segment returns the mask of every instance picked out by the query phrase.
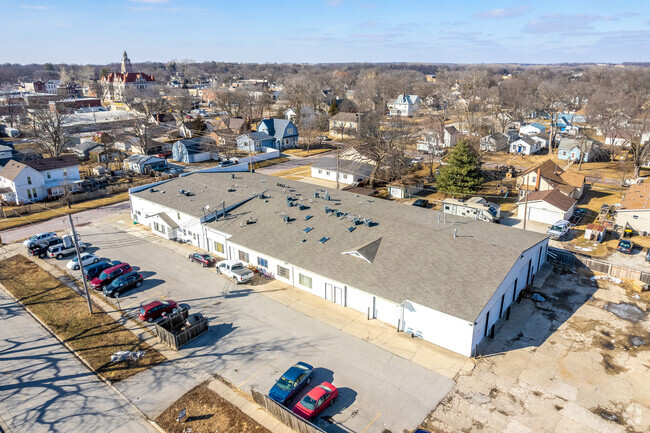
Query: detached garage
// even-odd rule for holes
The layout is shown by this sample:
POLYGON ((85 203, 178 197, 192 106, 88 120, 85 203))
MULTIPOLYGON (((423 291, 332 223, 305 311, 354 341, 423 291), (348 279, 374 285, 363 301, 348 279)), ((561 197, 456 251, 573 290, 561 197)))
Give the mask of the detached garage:
POLYGON ((528 194, 528 202, 526 207, 525 196, 518 201, 518 218, 549 224, 552 224, 560 220, 568 220, 573 214, 577 201, 571 197, 564 194, 554 189, 549 190, 532 192, 528 194))

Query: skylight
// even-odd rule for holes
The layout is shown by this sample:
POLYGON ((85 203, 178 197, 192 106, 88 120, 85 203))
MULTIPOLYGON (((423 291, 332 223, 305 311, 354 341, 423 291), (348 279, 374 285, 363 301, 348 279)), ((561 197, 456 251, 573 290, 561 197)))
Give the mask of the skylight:
POLYGON ((352 226, 348 228, 347 231, 350 232, 354 231, 356 228, 357 227, 352 226))
POLYGON ((309 233, 312 229, 313 231, 313 227, 307 227, 303 230, 305 233, 309 233))
POLYGON ((329 240, 329 237, 322 237, 319 241, 319 243, 323 244, 329 240))
POLYGON ((312 216, 312 215, 306 215, 304 218, 304 220, 308 220, 313 217, 312 216))

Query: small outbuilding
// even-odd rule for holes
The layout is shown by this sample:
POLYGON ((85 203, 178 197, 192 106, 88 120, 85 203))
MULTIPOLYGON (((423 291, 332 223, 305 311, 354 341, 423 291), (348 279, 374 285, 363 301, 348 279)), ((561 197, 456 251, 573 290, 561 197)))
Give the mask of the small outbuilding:
POLYGON ((555 189, 549 189, 551 190, 530 192, 526 203, 525 196, 518 201, 518 218, 549 224, 552 224, 560 220, 569 220, 575 209, 577 201, 571 197, 564 194, 555 189))
POLYGON ((124 169, 143 174, 153 171, 158 171, 163 170, 167 167, 167 163, 165 159, 150 155, 141 155, 137 154, 129 157, 124 160, 124 169))
POLYGON ((601 224, 595 224, 591 223, 587 225, 584 237, 588 240, 592 241, 603 242, 605 238, 607 230, 605 225, 601 224))
POLYGON ((177 141, 173 144, 172 151, 173 159, 180 162, 187 163, 196 163, 210 160, 217 154, 216 147, 216 142, 213 138, 207 137, 196 137, 177 141))

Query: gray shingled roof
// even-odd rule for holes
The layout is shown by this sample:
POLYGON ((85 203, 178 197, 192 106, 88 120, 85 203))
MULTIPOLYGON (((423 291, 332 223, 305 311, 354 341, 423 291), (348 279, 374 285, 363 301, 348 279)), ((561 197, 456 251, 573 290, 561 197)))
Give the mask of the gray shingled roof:
POLYGON ((326 192, 314 185, 253 173, 236 173, 232 179, 229 173, 202 173, 198 172, 159 185, 153 193, 146 189, 132 195, 199 217, 203 216, 203 206, 225 200, 227 208, 265 190, 266 199, 255 198, 228 212, 227 218, 207 223, 207 227, 232 235, 229 241, 246 246, 262 255, 272 256, 302 268, 397 303, 409 300, 467 321, 475 320, 523 252, 543 241, 547 236, 528 231, 447 215, 446 222, 438 222, 437 212, 336 190, 328 191, 332 199, 314 198, 314 191, 323 197, 326 192), (382 243, 377 246, 372 263, 345 253, 370 244, 380 238, 382 243), (345 216, 324 213, 325 205, 351 214, 371 218, 376 226, 357 225, 345 216), (307 206, 304 210, 287 206, 287 194, 303 200, 295 200, 307 206), (181 189, 193 192, 190 197, 176 193, 181 189), (281 217, 287 213, 293 220, 287 224, 281 217), (257 220, 256 224, 245 224, 249 218, 257 220), (322 237, 330 237, 326 243, 318 243, 322 237), (314 228, 308 233, 302 231, 308 226, 314 228), (303 219, 308 214, 313 216, 308 220, 303 219), (456 228, 459 236, 452 237, 456 228))

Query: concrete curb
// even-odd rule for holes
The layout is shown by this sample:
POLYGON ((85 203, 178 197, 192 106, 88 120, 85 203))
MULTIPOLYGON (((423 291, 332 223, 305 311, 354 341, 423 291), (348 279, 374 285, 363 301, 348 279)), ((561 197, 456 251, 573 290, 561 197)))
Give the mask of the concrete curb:
POLYGON ((133 408, 136 412, 151 424, 157 430, 162 433, 167 433, 157 423, 149 418, 133 403, 108 380, 102 377, 81 357, 65 342, 56 334, 27 307, 23 304, 10 292, 0 283, 0 288, 6 293, 19 305, 48 333, 58 341, 87 369, 92 373, 94 377, 102 382, 133 408))

